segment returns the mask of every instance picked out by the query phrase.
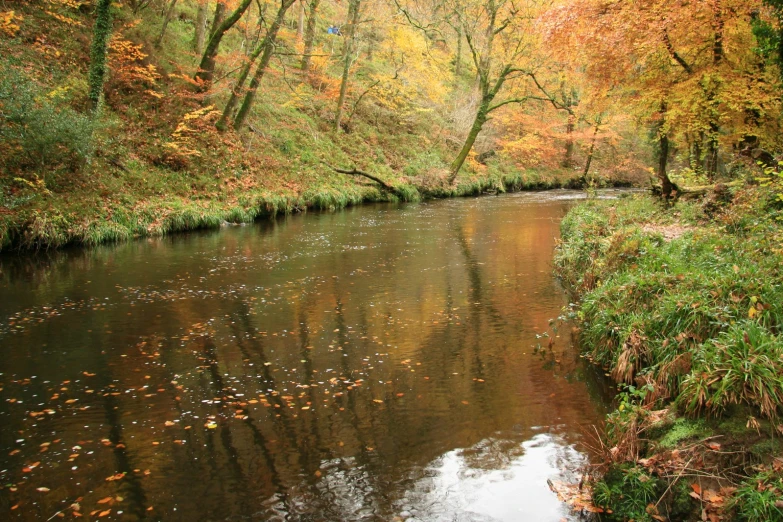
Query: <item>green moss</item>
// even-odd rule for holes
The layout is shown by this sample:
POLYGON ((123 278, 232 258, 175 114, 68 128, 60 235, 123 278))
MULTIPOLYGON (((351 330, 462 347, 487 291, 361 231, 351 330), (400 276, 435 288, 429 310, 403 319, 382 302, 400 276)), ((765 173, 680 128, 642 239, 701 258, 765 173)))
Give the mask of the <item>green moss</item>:
POLYGON ((658 440, 658 444, 661 448, 670 449, 675 449, 682 441, 691 440, 708 436, 710 432, 703 420, 695 420, 684 418, 678 418, 667 432, 658 440))

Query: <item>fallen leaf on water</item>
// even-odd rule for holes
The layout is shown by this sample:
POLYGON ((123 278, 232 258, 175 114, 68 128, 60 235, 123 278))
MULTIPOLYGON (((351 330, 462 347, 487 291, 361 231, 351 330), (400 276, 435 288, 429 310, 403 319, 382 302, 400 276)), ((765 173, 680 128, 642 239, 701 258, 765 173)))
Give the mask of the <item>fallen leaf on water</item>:
POLYGON ((110 514, 111 513, 111 509, 110 509, 103 511, 98 514, 99 517, 104 517, 110 514))
POLYGON ((205 427, 209 429, 213 429, 217 428, 217 424, 213 421, 208 421, 210 422, 205 423, 205 427))
POLYGON ((35 489, 40 492, 49 492, 50 490, 49 488, 45 487, 39 487, 35 489))
POLYGON ((98 504, 104 504, 110 502, 112 499, 112 497, 106 497, 97 501, 98 504))
POLYGON ((165 421, 164 425, 170 427, 170 426, 174 426, 176 424, 172 421, 165 421))
POLYGON ((464 400, 460 402, 464 405, 468 405, 469 403, 468 401, 464 401, 464 400))

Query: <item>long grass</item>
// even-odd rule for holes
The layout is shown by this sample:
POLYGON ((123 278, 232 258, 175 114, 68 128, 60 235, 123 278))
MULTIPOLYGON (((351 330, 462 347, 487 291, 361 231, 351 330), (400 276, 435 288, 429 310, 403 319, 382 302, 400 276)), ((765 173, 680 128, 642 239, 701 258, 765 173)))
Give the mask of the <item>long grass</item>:
MULTIPOLYGON (((577 314, 583 325, 582 341, 592 360, 608 369, 617 381, 630 383, 643 381, 654 385, 658 398, 676 400, 686 413, 718 415, 738 404, 753 406, 763 417, 778 416, 783 404, 782 341, 779 335, 783 321, 783 250, 775 249, 781 228, 775 212, 760 213, 763 223, 754 230, 730 228, 721 221, 709 222, 693 203, 667 210, 649 198, 639 197, 615 202, 591 202, 573 209, 562 223, 563 242, 558 249, 556 262, 563 280, 581 300, 577 314), (678 237, 668 240, 661 231, 678 215, 684 222, 678 237)), ((738 216, 724 216, 734 222, 738 216)))

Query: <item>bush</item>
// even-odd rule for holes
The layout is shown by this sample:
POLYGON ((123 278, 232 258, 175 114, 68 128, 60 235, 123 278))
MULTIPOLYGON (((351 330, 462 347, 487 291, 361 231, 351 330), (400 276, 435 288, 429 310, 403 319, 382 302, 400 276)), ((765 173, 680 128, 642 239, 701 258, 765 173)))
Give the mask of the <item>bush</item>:
POLYGON ((8 172, 15 171, 22 174, 26 171, 38 172, 61 168, 75 170, 81 166, 91 152, 93 126, 90 118, 62 104, 57 90, 47 93, 17 69, 8 65, 0 79, 0 151, 0 165, 8 172))
POLYGON ((732 404, 746 404, 758 408, 764 417, 776 417, 778 408, 783 404, 783 343, 765 328, 752 321, 741 321, 696 352, 693 371, 683 382, 679 401, 688 413, 694 414, 704 410, 712 414, 720 414, 732 404))
POLYGON ((607 520, 633 520, 638 522, 655 520, 652 515, 658 514, 655 510, 648 507, 655 504, 663 493, 665 489, 661 480, 646 473, 644 469, 635 466, 621 465, 613 468, 605 475, 603 479, 595 484, 593 491, 593 499, 596 504, 607 511, 607 520))

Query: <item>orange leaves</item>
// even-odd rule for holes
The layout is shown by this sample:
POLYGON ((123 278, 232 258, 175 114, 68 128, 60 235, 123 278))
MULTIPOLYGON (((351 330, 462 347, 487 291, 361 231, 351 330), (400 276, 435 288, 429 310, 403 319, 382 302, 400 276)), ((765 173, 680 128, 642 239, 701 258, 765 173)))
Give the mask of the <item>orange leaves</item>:
POLYGON ((135 88, 140 86, 145 87, 143 92, 160 98, 160 94, 154 91, 160 76, 155 66, 146 62, 147 54, 142 51, 142 45, 137 45, 132 42, 118 36, 111 39, 109 46, 109 56, 113 82, 124 88, 135 88))
POLYGON ((17 15, 14 11, 7 11, 5 12, 0 12, 0 34, 4 35, 9 38, 14 38, 21 28, 18 24, 22 19, 21 15, 17 15))

